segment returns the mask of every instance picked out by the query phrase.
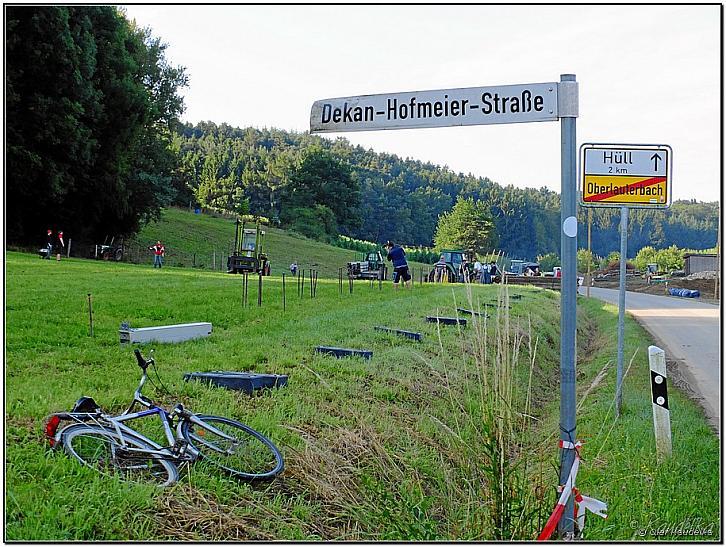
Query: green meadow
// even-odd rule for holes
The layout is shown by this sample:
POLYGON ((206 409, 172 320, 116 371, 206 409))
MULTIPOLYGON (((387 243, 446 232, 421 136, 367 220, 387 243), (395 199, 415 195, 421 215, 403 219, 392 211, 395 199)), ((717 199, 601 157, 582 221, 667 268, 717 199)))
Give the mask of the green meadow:
MULTIPOLYGON (((351 252, 338 249, 307 261, 324 263, 315 298, 286 278, 284 309, 282 278, 277 274, 263 280, 262 307, 257 306, 257 280, 250 277, 248 306, 242 306, 242 277, 188 266, 154 270, 150 265, 79 260, 44 261, 31 254, 5 253, 5 540, 14 541, 444 540, 533 539, 540 531, 556 500, 559 379, 559 293, 534 288, 416 284, 411 291, 393 291, 390 283, 355 282, 353 294, 338 291, 337 269, 351 252), (146 355, 152 348, 163 390, 145 389, 145 394, 163 406, 179 401, 197 412, 225 415, 247 423, 272 439, 285 455, 286 471, 271 482, 249 485, 197 465, 183 467, 179 483, 167 489, 101 476, 47 446, 42 430, 47 414, 68 409, 82 395, 92 396, 108 412, 124 411, 141 376, 130 346, 119 344, 119 325, 126 320, 133 328, 208 320, 213 326, 211 337, 177 344, 150 344, 140 348, 146 355), (252 396, 181 380, 185 372, 216 370, 249 371, 289 375, 288 386, 252 396), (459 329, 425 322, 426 315, 455 316, 459 306, 487 313, 459 329), (313 353, 316 344, 373 350, 373 359, 337 359, 313 353), (424 333, 420 343, 373 330, 376 325, 424 333), (89 297, 92 307, 93 337, 90 332, 89 297)), ((720 539, 719 444, 696 405, 670 388, 674 456, 663 463, 655 458, 645 332, 628 318, 623 413, 616 422, 613 413, 617 309, 585 298, 578 299, 578 437, 584 441, 578 485, 582 493, 609 503, 607 521, 588 514, 585 540, 720 539), (697 519, 712 535, 698 538, 656 534, 656 526, 697 519)), ((294 246, 279 252, 283 265, 297 256, 294 246)), ((173 246, 182 228, 162 238, 173 246)))
MULTIPOLYGON (((126 260, 139 263, 153 263, 153 257, 148 248, 158 240, 164 241, 167 251, 166 265, 171 266, 221 270, 226 267, 227 256, 234 249, 235 219, 217 215, 197 214, 178 208, 163 209, 160 220, 146 225, 135 237, 127 242, 128 248, 126 260)), ((270 260, 273 276, 280 276, 284 273, 289 273, 289 265, 296 260, 301 269, 318 271, 320 276, 337 278, 339 267, 345 272, 347 262, 361 260, 363 253, 328 245, 292 232, 269 226, 264 226, 265 235, 264 248, 270 260)), ((432 265, 410 262, 411 267, 418 280, 421 268, 424 273, 431 271, 432 265)), ((255 227, 248 222, 246 227, 255 227)))

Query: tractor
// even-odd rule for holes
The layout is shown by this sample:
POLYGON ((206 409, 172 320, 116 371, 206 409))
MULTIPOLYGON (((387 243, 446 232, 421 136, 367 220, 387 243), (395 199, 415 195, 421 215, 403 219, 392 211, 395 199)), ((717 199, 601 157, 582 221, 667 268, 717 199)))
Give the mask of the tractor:
POLYGON ((353 262, 348 262, 347 267, 348 277, 352 279, 377 279, 384 280, 387 276, 387 266, 380 251, 369 251, 363 261, 353 262))
MULTIPOLYGON (((428 275, 428 281, 433 282, 445 280, 449 282, 463 282, 464 278, 461 266, 465 258, 471 254, 461 250, 444 250, 439 254, 444 256, 445 265, 441 265, 437 264, 428 275)), ((473 262, 469 259, 468 265, 473 269, 473 262)))
POLYGON ((123 239, 118 243, 114 244, 115 236, 111 238, 110 243, 108 240, 108 235, 104 240, 103 244, 95 244, 90 250, 90 258, 101 260, 110 260, 119 262, 123 259, 124 249, 123 239))
POLYGON ((252 227, 248 228, 245 222, 238 218, 236 222, 235 241, 235 246, 234 251, 227 261, 227 273, 254 273, 267 276, 270 275, 270 263, 267 256, 264 252, 263 242, 265 234, 259 223, 255 223, 252 227))

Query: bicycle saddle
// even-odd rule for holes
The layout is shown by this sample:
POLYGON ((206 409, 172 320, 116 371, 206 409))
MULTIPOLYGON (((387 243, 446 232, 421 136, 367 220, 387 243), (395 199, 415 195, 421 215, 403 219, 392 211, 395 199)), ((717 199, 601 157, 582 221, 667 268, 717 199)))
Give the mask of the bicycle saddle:
POLYGON ((93 398, 85 396, 83 396, 76 401, 72 410, 72 412, 87 413, 94 413, 100 411, 100 408, 93 398))

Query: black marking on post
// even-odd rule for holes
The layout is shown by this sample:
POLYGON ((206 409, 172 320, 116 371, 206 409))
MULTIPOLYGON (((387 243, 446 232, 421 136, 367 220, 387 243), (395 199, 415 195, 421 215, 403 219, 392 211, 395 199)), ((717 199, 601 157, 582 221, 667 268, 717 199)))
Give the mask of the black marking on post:
POLYGON ((462 318, 443 317, 427 316, 426 319, 427 322, 438 323, 445 325, 456 325, 467 326, 467 320, 462 318))
POLYGON ((379 326, 374 326, 374 329, 378 331, 396 334, 419 342, 423 340, 423 334, 421 333, 403 330, 395 329, 379 326))
POLYGON ((650 369, 651 379, 652 402, 657 405, 669 411, 667 388, 667 377, 666 377, 650 369))
POLYGON ((315 346, 315 352, 318 353, 332 355, 337 358, 357 356, 370 360, 373 355, 373 351, 369 350, 362 350, 343 348, 324 346, 315 346))

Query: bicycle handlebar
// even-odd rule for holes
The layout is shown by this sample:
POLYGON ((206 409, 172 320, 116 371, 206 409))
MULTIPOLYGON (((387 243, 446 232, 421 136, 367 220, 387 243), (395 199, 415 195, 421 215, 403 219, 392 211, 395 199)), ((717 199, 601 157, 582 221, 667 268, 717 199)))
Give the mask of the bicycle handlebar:
POLYGON ((139 349, 134 349, 134 353, 137 359, 138 363, 139 366, 145 371, 147 367, 148 367, 150 363, 145 360, 141 353, 139 349))

